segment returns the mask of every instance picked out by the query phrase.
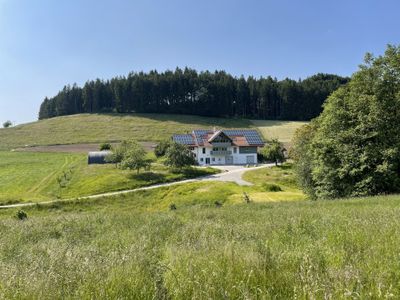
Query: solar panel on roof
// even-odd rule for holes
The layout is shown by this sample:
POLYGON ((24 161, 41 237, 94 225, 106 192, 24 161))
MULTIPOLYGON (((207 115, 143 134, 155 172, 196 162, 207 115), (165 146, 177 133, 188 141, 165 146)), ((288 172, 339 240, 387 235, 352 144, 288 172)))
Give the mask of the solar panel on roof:
POLYGON ((205 134, 206 136, 209 131, 207 130, 194 130, 193 133, 195 137, 196 143, 199 144, 203 144, 203 137, 205 134))
MULTIPOLYGON (((256 130, 242 129, 233 129, 229 130, 222 130, 226 135, 231 137, 236 136, 244 136, 250 145, 260 145, 264 143, 258 132, 256 130)), ((174 140, 180 143, 185 144, 191 144, 195 143, 201 145, 204 143, 204 139, 207 139, 207 136, 210 132, 210 130, 199 130, 193 130, 193 136, 189 134, 183 135, 175 135, 174 140)))
POLYGON ((241 135, 245 137, 247 141, 250 145, 258 145, 263 144, 263 141, 258 132, 254 130, 224 130, 224 133, 228 135, 235 136, 239 136, 241 135))
POLYGON ((193 144, 193 139, 191 135, 187 134, 185 135, 174 135, 173 138, 174 141, 181 144, 185 144, 188 145, 193 144))

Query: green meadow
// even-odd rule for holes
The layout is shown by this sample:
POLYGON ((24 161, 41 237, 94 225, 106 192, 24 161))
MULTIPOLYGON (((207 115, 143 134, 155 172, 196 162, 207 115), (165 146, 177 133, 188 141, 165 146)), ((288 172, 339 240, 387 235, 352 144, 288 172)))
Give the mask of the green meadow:
MULTIPOLYGON (((172 173, 150 154, 153 161, 151 171, 134 172, 117 169, 114 165, 87 165, 87 154, 2 151, 0 155, 0 204, 23 202, 37 202, 35 206, 23 208, 28 217, 22 221, 16 217, 19 209, 0 209, 0 299, 375 299, 400 297, 400 195, 309 202, 299 188, 290 163, 277 167, 248 171, 242 177, 253 186, 239 186, 234 183, 216 182, 194 182, 115 196, 54 202, 50 204, 39 203, 46 200, 74 198, 87 195, 133 188, 214 173, 214 169, 204 169, 181 173, 172 173)), ((216 120, 205 123, 204 118, 187 116, 182 122, 172 116, 106 115, 77 115, 46 120, 0 131, 1 149, 6 150, 26 145, 40 145, 113 141, 134 137, 143 141, 156 141, 176 132, 184 132, 187 128, 212 127, 216 120)), ((228 128, 256 126, 265 135, 287 141, 298 124, 269 121, 229 120, 215 125, 228 128)))
POLYGON ((400 262, 399 257, 400 235, 400 196, 391 196, 333 201, 318 201, 244 202, 234 198, 236 185, 215 182, 209 185, 194 183, 105 198, 40 205, 25 209, 28 217, 24 222, 15 218, 16 210, 0 210, 0 298, 7 299, 277 299, 371 299, 400 297, 400 262), (176 210, 169 210, 170 204, 175 204, 176 210))
POLYGON ((269 139, 277 138, 280 141, 285 144, 289 144, 296 130, 300 127, 308 123, 309 122, 295 121, 287 121, 265 120, 251 120, 252 126, 256 127, 264 137, 264 138, 269 139))
MULTIPOLYGON (((0 204, 6 204, 22 202, 37 202, 62 198, 72 198, 121 190, 132 189, 139 187, 191 178, 215 173, 217 171, 211 168, 195 169, 180 173, 174 173, 158 162, 153 163, 150 171, 142 171, 138 174, 133 171, 119 169, 112 165, 87 165, 87 154, 55 153, 15 152, 0 152, 0 204)), ((155 158, 149 153, 149 157, 155 158)))

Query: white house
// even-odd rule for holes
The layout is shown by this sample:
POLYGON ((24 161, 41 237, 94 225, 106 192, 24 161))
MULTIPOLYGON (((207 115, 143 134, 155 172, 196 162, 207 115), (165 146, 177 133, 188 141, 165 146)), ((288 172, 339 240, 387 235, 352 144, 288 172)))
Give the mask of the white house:
POLYGON ((194 155, 200 166, 201 165, 229 165, 252 164, 257 164, 257 149, 264 146, 263 140, 256 130, 242 129, 237 129, 233 130, 195 130, 191 133, 187 134, 179 134, 173 135, 173 140, 178 143, 187 145, 194 155))

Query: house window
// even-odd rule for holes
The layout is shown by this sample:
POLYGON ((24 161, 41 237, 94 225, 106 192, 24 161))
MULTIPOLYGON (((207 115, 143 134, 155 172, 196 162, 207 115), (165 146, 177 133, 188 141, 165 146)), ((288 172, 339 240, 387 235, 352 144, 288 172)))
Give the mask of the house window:
POLYGON ((215 162, 215 158, 213 156, 212 161, 215 162))
POLYGON ((189 150, 193 151, 194 149, 194 147, 189 147, 189 150))
POLYGON ((218 147, 213 147, 213 151, 218 151, 218 147))
POLYGON ((205 154, 206 152, 206 148, 202 148, 202 153, 205 154))
POLYGON ((205 160, 202 158, 200 158, 200 161, 203 162, 205 160))
POLYGON ((235 147, 233 147, 233 153, 237 154, 235 153, 237 153, 237 148, 235 147))
POLYGON ((257 147, 247 146, 243 146, 245 147, 240 147, 239 149, 239 153, 242 154, 248 154, 252 153, 256 154, 257 152, 257 147))

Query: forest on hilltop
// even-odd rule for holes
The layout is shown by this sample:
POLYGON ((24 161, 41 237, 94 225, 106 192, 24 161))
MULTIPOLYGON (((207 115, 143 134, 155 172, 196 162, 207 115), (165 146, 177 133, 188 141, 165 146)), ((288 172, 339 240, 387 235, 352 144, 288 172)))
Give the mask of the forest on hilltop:
POLYGON ((350 78, 329 74, 317 74, 306 79, 297 81, 290 79, 278 80, 270 76, 265 78, 245 77, 235 77, 223 71, 201 72, 189 68, 181 69, 176 67, 175 71, 166 71, 160 73, 156 71, 131 73, 126 77, 116 77, 109 80, 101 80, 87 81, 82 88, 75 84, 66 86, 55 96, 51 98, 45 98, 41 105, 39 113, 39 120, 58 116, 82 113, 104 113, 108 112, 127 113, 135 112, 140 113, 163 113, 186 114, 214 117, 235 117, 259 119, 286 120, 309 120, 319 115, 322 110, 322 105, 328 96, 338 88, 348 82, 350 78))

